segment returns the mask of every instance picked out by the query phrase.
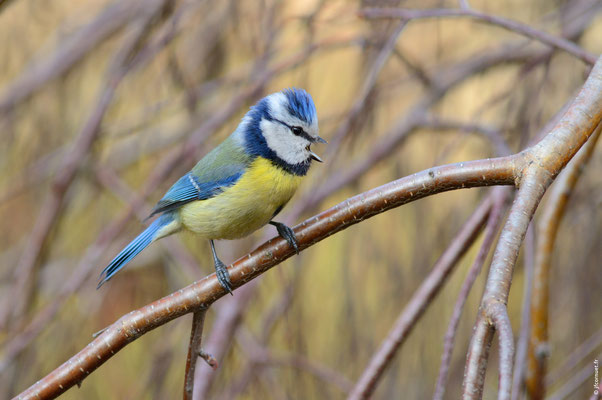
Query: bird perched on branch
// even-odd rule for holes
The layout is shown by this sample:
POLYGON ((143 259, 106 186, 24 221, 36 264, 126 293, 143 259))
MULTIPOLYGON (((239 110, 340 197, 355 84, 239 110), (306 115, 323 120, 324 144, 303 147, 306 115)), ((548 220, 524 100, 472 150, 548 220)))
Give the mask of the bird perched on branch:
POLYGON ((314 160, 323 162, 310 148, 313 143, 327 143, 318 134, 318 123, 316 109, 311 97, 305 90, 292 88, 266 96, 250 109, 232 134, 197 163, 192 170, 180 178, 168 191, 152 210, 151 216, 159 214, 158 218, 116 256, 102 272, 99 287, 154 241, 182 230, 191 231, 210 241, 217 277, 220 284, 232 294, 232 287, 226 266, 217 256, 214 245, 214 239, 234 239, 246 236, 268 223, 275 226, 279 234, 298 252, 298 244, 293 230, 284 224, 273 220, 291 198, 314 160))

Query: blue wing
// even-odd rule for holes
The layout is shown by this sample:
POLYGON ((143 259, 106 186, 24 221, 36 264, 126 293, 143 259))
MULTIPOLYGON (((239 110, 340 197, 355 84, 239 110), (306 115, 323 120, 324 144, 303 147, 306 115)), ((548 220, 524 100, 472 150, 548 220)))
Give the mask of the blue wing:
POLYGON ((226 188, 233 185, 242 175, 242 171, 233 174, 220 179, 206 182, 202 182, 199 178, 191 173, 188 173, 181 177, 167 192, 164 196, 153 209, 150 216, 160 213, 176 209, 190 202, 198 200, 205 200, 213 197, 219 194, 226 188))

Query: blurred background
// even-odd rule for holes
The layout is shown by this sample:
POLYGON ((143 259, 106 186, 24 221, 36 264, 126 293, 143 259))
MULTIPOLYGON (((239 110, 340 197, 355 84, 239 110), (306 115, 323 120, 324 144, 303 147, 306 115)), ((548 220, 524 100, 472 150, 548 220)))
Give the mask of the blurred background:
MULTIPOLYGON (((293 225, 355 194, 435 165, 496 156, 524 149, 576 93, 590 67, 573 56, 498 27, 465 18, 420 19, 404 24, 397 20, 365 20, 358 11, 365 7, 439 8, 460 6, 455 2, 375 0, 355 1, 207 1, 3 0, 0 9, 0 398, 9 398, 28 387, 85 346, 95 333, 125 314, 213 272, 209 243, 184 234, 153 244, 105 286, 95 291, 100 271, 144 226, 143 220, 168 187, 233 130, 250 105, 265 95, 291 86, 304 88, 314 96, 322 134, 331 144, 315 148, 326 162, 315 166, 281 216, 293 225)), ((417 201, 354 226, 300 253, 214 305, 207 315, 204 349, 218 358, 220 369, 206 372, 205 397, 219 399, 344 398, 418 286, 490 188, 449 192, 417 201)), ((599 145, 571 198, 555 247, 550 299, 550 393, 561 388, 602 352, 602 275, 600 271, 602 252, 602 149, 599 145), (592 354, 567 366, 576 349, 587 340, 592 354)), ((61 398, 69 399, 164 399, 181 397, 191 318, 189 314, 136 340, 61 398)), ((479 247, 480 238, 461 260, 445 287, 417 324, 375 392, 375 398, 429 398, 433 393, 441 358, 444 336, 461 285, 479 247)), ((602 4, 597 0, 508 0, 493 2, 470 0, 470 6, 479 11, 510 18, 573 41, 592 54, 602 53, 602 4)), ((461 318, 446 397, 459 398, 467 347, 487 272, 478 277, 461 318)), ((216 244, 224 262, 231 263, 277 232, 268 226, 246 239, 216 244)), ((516 337, 520 328, 524 275, 522 254, 514 278, 508 309, 516 337)), ((494 398, 497 390, 497 345, 489 358, 485 398, 494 398)), ((574 399, 592 395, 592 378, 574 385, 574 399)))

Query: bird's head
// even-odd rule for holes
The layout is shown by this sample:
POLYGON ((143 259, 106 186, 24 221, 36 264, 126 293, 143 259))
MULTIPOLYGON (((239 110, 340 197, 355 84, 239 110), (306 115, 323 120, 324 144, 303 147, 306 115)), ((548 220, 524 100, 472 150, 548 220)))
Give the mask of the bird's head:
POLYGON ((326 143, 318 134, 318 121, 315 106, 310 95, 304 89, 291 88, 266 96, 255 105, 247 114, 243 121, 246 148, 252 155, 258 155, 269 159, 289 172, 299 175, 306 175, 312 160, 323 162, 311 149, 311 145, 317 142, 326 143))

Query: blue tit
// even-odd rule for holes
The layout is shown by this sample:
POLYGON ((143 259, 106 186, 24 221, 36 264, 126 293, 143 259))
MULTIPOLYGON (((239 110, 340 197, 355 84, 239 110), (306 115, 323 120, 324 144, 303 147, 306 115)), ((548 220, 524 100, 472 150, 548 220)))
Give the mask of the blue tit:
POLYGON ((217 256, 214 245, 215 239, 234 239, 246 236, 268 223, 275 226, 279 234, 298 252, 298 245, 293 230, 284 224, 273 220, 291 198, 309 169, 312 161, 323 162, 311 149, 311 144, 327 142, 318 135, 318 121, 315 106, 309 93, 301 89, 292 88, 268 95, 250 109, 232 134, 204 157, 172 186, 152 210, 151 216, 160 215, 153 223, 121 251, 102 272, 99 287, 111 278, 140 252, 154 241, 186 229, 210 241, 216 273, 219 283, 232 294, 232 287, 226 266, 217 256))

